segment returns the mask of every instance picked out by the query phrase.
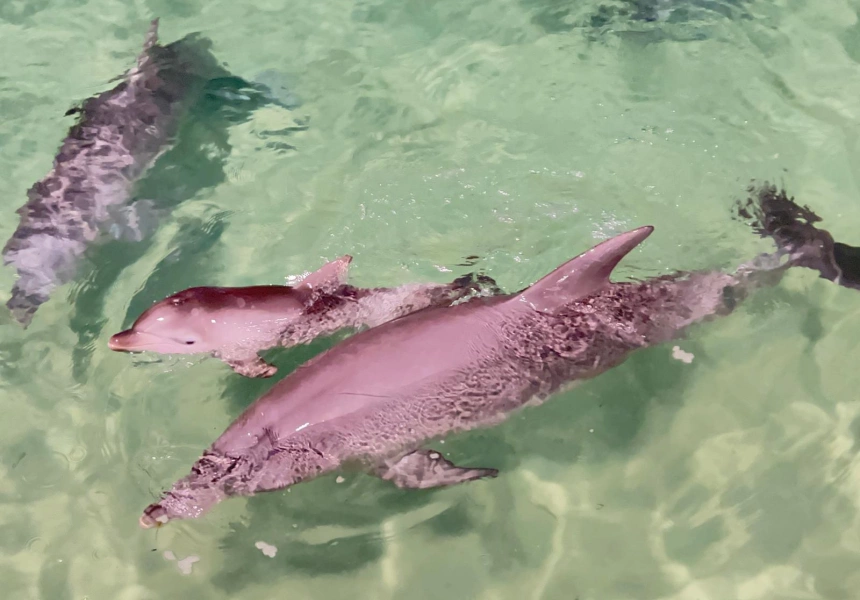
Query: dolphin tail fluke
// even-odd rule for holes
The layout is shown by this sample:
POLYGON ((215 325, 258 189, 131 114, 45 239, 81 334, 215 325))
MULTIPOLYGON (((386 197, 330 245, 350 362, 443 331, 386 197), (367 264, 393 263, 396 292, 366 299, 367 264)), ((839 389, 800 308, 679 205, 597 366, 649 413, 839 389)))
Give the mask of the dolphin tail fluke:
POLYGON ((841 272, 840 285, 856 289, 860 289, 860 247, 851 246, 838 242, 834 242, 834 259, 841 272))
POLYGON ((822 278, 827 279, 845 287, 860 289, 860 248, 837 242, 828 231, 814 225, 822 219, 808 207, 800 205, 783 190, 766 182, 760 186, 750 185, 748 199, 737 207, 738 215, 750 222, 755 232, 761 236, 773 239, 781 256, 788 256, 787 266, 799 266, 817 271, 822 278))
POLYGON ((564 264, 513 298, 515 302, 524 302, 539 311, 551 313, 559 307, 597 292, 610 283, 609 277, 614 269, 621 260, 653 232, 653 226, 643 226, 604 241, 564 264))

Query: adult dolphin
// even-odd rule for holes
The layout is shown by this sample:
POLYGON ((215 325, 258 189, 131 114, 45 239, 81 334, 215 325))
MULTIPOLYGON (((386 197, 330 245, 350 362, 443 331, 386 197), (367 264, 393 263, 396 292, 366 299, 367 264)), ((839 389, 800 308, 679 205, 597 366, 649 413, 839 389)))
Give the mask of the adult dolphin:
MULTIPOLYGON (((404 488, 433 488, 498 475, 493 468, 455 466, 438 452, 423 445, 433 438, 500 423, 508 414, 527 405, 540 404, 551 395, 577 381, 591 378, 623 362, 633 351, 677 338, 691 325, 713 316, 728 314, 747 293, 761 285, 771 285, 793 264, 816 269, 830 262, 827 245, 816 242, 817 234, 798 219, 783 218, 779 228, 777 256, 766 256, 731 273, 709 271, 673 274, 638 282, 610 282, 610 276, 617 263, 650 235, 654 227, 644 226, 606 240, 563 265, 520 293, 478 298, 450 307, 425 309, 355 335, 298 368, 245 410, 194 464, 189 475, 175 483, 159 500, 145 509, 139 524, 147 528, 176 519, 197 518, 225 498, 281 489, 344 467, 356 466, 404 488)), ((766 188, 758 200, 758 208, 766 211, 773 190, 766 188)))
POLYGON ((225 70, 210 53, 211 42, 194 34, 167 45, 158 44, 158 19, 152 21, 136 64, 113 89, 88 99, 67 114, 79 113, 78 122, 70 129, 48 174, 27 191, 28 200, 18 211, 20 223, 3 249, 4 264, 14 266, 18 275, 7 304, 15 319, 26 328, 39 306, 47 301, 53 289, 73 279, 82 256, 90 245, 105 236, 139 239, 157 212, 150 200, 131 203, 134 185, 174 142, 183 119, 191 107, 209 92, 222 98, 239 97, 254 104, 265 101, 267 88, 246 83, 225 70), (243 94, 228 93, 230 87, 242 89, 243 94))

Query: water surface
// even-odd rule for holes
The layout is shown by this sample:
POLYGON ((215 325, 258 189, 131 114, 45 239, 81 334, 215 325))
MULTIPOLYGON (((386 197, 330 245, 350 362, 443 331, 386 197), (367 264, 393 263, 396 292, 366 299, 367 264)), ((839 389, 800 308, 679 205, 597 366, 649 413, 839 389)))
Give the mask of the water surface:
MULTIPOLYGON (((769 247, 729 216, 750 178, 783 181, 791 193, 816 208, 838 240, 860 244, 857 166, 860 162, 860 6, 850 1, 679 0, 291 1, 42 0, 0 3, 0 173, 3 240, 12 235, 26 190, 46 173, 71 120, 63 115, 73 103, 104 89, 133 63, 149 19, 159 15, 165 42, 198 30, 213 40, 215 54, 242 77, 275 72, 302 102, 294 111, 266 106, 246 122, 225 127, 201 119, 142 184, 140 194, 175 206, 150 240, 137 246, 115 242, 94 251, 75 283, 60 289, 25 331, 5 317, 0 321, 0 578, 5 598, 156 600, 172 598, 251 600, 277 598, 752 600, 855 598, 860 582, 859 372, 853 362, 860 336, 860 295, 798 270, 726 319, 698 327, 678 346, 695 357, 689 364, 673 358, 672 345, 645 350, 614 371, 496 428, 446 439, 443 447, 457 463, 500 468, 500 478, 438 491, 405 492, 365 475, 328 476, 290 490, 226 502, 198 521, 173 523, 157 533, 138 529, 137 517, 271 381, 243 381, 215 360, 134 358, 109 352, 106 339, 152 302, 185 286, 279 283, 344 253, 353 254, 352 282, 368 286, 453 278, 467 255, 508 290, 520 288, 602 238, 642 224, 655 224, 656 233, 619 268, 618 277, 644 277, 676 269, 732 267, 769 247)), ((281 376, 333 343, 324 339, 304 348, 269 353, 281 376)), ((14 272, 0 270, 0 290, 11 290, 14 272)))

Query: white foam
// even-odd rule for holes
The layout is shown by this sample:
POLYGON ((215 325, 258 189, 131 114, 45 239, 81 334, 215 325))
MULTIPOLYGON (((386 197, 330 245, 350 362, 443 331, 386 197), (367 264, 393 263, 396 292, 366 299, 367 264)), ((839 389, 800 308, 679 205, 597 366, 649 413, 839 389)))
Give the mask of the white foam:
MULTIPOLYGON (((195 555, 190 555, 185 558, 177 561, 177 566, 180 572, 185 575, 192 574, 193 564, 200 561, 200 557, 195 555)), ((173 561, 177 560, 175 553, 170 550, 163 551, 164 558, 169 561, 173 561)))
POLYGON ((275 557, 277 551, 277 547, 273 545, 268 544, 262 541, 257 541, 254 546, 259 549, 263 554, 271 558, 275 557))
POLYGON ((676 345, 672 350, 672 357, 677 360, 679 360, 689 365, 694 359, 694 354, 686 352, 676 345))
POLYGON ((177 565, 181 573, 185 575, 190 575, 192 572, 193 564, 199 561, 201 557, 194 555, 189 555, 189 556, 177 562, 177 565))

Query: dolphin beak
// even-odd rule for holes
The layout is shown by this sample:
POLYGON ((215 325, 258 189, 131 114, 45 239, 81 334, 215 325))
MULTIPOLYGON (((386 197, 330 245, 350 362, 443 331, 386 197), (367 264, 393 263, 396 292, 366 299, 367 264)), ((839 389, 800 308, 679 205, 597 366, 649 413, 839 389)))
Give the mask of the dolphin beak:
POLYGON ((138 336, 134 330, 130 329, 117 333, 111 337, 108 343, 109 348, 114 351, 123 352, 130 352, 135 350, 134 338, 138 336))
POLYGON ((162 524, 154 519, 154 518, 147 514, 143 514, 139 519, 139 525, 142 529, 159 528, 162 524))

